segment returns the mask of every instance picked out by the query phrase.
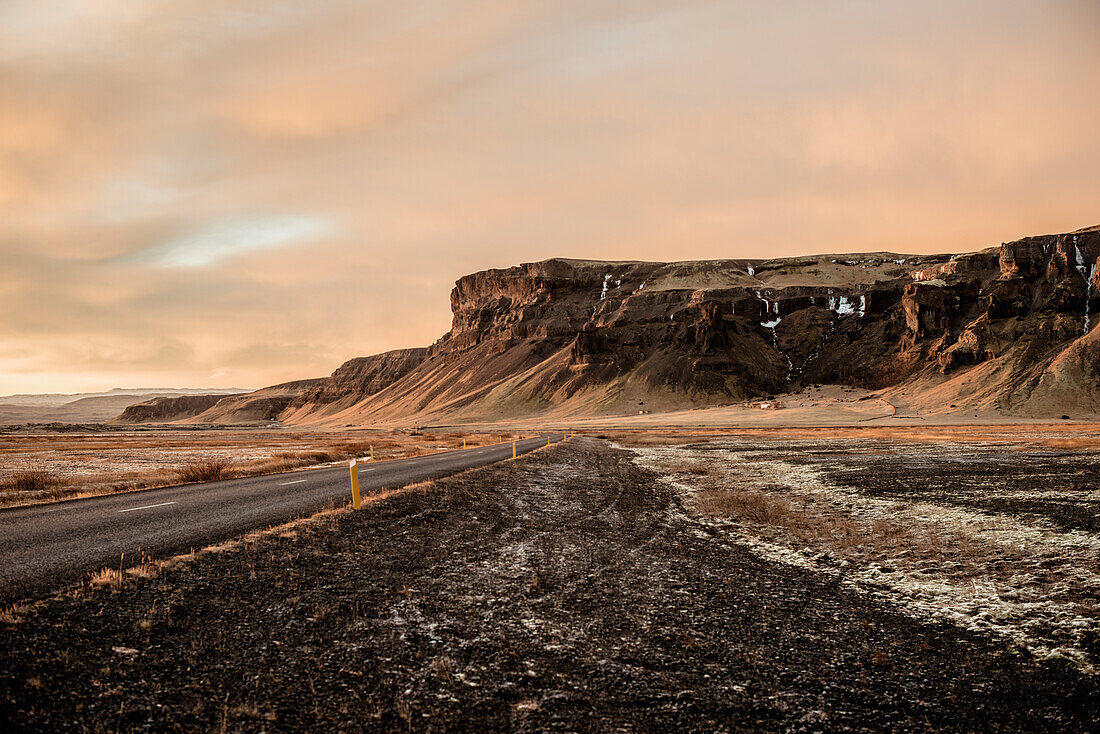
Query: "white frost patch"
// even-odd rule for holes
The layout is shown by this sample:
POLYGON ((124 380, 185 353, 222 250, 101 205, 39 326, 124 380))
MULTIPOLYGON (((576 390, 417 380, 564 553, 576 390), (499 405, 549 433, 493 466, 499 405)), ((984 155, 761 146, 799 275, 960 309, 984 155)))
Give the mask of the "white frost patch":
POLYGON ((747 272, 749 276, 755 277, 755 271, 753 267, 751 266, 747 266, 747 272))
POLYGON ((825 299, 827 309, 835 311, 838 316, 849 315, 855 313, 862 318, 866 313, 866 295, 861 295, 857 297, 841 296, 829 296, 825 299))
POLYGON ((1092 291, 1094 278, 1097 266, 1095 261, 1091 267, 1087 279, 1086 300, 1085 307, 1083 333, 1088 334, 1090 330, 1090 308, 1092 296, 1092 291))
POLYGON ((1072 235, 1072 241, 1075 253, 1076 263, 1076 268, 1086 282, 1086 298, 1084 310, 1084 316, 1083 333, 1088 334, 1091 328, 1090 317, 1090 311, 1092 287, 1097 264, 1095 261, 1090 267, 1078 243, 1077 235, 1072 235))
MULTIPOLYGON (((868 560, 862 545, 849 553, 823 543, 815 548, 776 525, 742 522, 708 515, 691 518, 725 530, 732 541, 765 558, 836 578, 843 586, 889 603, 916 618, 947 621, 969 630, 993 634, 1030 649, 1037 657, 1069 659, 1085 672, 1096 672, 1085 650, 1091 631, 1100 627, 1095 605, 1079 590, 1100 587, 1100 536, 1080 531, 1061 531, 1052 526, 1022 523, 1009 516, 992 515, 929 502, 876 498, 828 482, 815 467, 764 458, 761 453, 716 448, 714 441, 704 453, 685 447, 632 448, 636 463, 659 474, 689 501, 701 489, 778 491, 791 501, 863 527, 895 527, 929 537, 964 538, 976 560, 993 559, 980 573, 973 573, 948 551, 907 547, 880 562, 868 560), (690 472, 695 467, 707 468, 717 478, 709 479, 690 472), (1009 565, 998 573, 986 568, 1009 565)), ((878 552, 873 534, 864 541, 878 552)), ((1085 490, 1099 499, 1100 490, 1085 490)))
POLYGON ((600 296, 600 300, 603 301, 606 297, 608 289, 611 276, 610 274, 606 274, 603 281, 602 288, 600 296))

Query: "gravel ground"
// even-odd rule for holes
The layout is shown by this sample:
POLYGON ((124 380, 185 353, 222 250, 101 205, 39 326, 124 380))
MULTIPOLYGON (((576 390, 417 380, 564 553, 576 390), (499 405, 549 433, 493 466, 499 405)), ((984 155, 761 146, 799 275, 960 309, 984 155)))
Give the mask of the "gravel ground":
POLYGON ((764 560, 721 529, 686 513, 681 493, 632 461, 632 454, 593 440, 577 440, 519 461, 478 470, 393 496, 358 513, 338 512, 297 528, 166 568, 154 578, 131 578, 121 589, 101 588, 51 600, 0 626, 0 728, 7 731, 154 730, 275 730, 921 731, 1089 731, 1100 725, 1097 681, 1063 660, 1041 661, 991 635, 906 617, 885 603, 804 569, 764 560))

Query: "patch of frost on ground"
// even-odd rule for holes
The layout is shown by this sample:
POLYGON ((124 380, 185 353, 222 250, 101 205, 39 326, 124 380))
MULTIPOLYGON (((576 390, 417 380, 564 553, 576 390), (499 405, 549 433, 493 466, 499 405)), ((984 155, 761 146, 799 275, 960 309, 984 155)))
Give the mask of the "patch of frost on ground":
POLYGON ((1094 662, 1085 651, 1091 635, 1100 625, 1094 604, 1079 598, 1079 588, 1100 588, 1100 536, 1082 531, 1062 531, 1039 524, 1025 524, 1007 515, 995 516, 948 505, 872 497, 828 482, 814 467, 765 458, 764 454, 715 449, 703 452, 687 447, 630 448, 638 464, 659 474, 688 500, 708 481, 682 469, 693 461, 711 470, 718 468, 725 486, 752 489, 784 487, 784 495, 811 501, 815 509, 828 507, 839 516, 859 522, 899 523, 907 528, 966 538, 983 557, 999 558, 1013 570, 996 574, 966 573, 947 557, 933 564, 927 554, 897 552, 881 563, 826 548, 813 548, 783 534, 780 527, 751 527, 744 522, 700 515, 693 519, 722 529, 735 542, 770 560, 832 576, 846 587, 881 599, 918 618, 947 621, 967 629, 997 635, 1031 650, 1037 657, 1070 659, 1083 671, 1094 672, 1094 662), (1046 571, 1058 567, 1064 577, 1050 584, 1046 571))

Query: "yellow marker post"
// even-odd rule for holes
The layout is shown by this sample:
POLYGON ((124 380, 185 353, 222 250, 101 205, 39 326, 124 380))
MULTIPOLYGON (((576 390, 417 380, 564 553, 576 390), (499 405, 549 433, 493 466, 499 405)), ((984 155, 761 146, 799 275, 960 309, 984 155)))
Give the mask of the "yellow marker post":
POLYGON ((361 501, 359 485, 359 478, 356 458, 350 461, 350 473, 352 493, 352 503, 355 510, 361 509, 361 501))
POLYGON ((512 458, 513 460, 517 458, 517 451, 516 444, 514 441, 512 448, 513 449, 512 454, 512 458))
POLYGON ((370 459, 369 459, 372 463, 374 460, 374 452, 373 445, 371 445, 370 448, 370 459))
POLYGON ((551 438, 548 434, 547 441, 547 446, 550 446, 551 444, 551 438))

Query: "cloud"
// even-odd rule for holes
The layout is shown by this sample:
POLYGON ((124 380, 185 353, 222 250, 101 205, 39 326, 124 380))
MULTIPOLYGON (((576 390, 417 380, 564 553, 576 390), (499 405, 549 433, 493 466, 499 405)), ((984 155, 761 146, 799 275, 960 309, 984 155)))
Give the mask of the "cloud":
POLYGON ((555 256, 656 260, 884 250, 935 252, 986 247, 1014 237, 1093 224, 1100 195, 1100 46, 1100 15, 1093 0, 934 0, 888 3, 735 3, 718 0, 506 0, 272 3, 259 0, 61 0, 0 2, 0 392, 112 387, 123 382, 262 385, 328 372, 346 357, 429 343, 449 326, 448 289, 463 273, 555 256), (58 350, 64 344, 95 344, 95 349, 58 350))
POLYGON ((235 255, 315 241, 334 235, 338 230, 332 222, 318 218, 299 216, 261 217, 220 222, 137 252, 118 258, 117 262, 125 264, 141 264, 164 268, 201 268, 213 265, 235 255))

